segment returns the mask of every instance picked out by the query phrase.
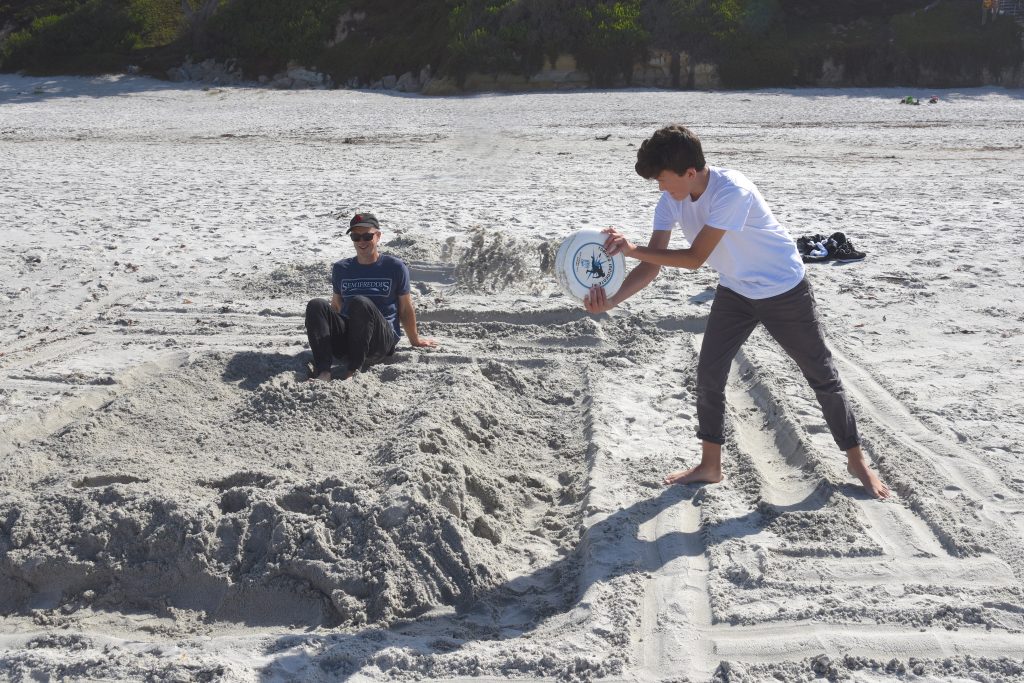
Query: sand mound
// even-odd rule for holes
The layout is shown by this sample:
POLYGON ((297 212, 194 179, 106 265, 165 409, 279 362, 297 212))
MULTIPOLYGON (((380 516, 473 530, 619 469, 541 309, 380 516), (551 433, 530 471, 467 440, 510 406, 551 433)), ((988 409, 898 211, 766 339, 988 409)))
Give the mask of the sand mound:
POLYGON ((462 247, 456 257, 455 275, 460 287, 471 292, 499 292, 512 288, 521 291, 531 291, 549 286, 549 278, 545 278, 545 271, 550 272, 552 256, 550 242, 530 242, 477 228, 468 234, 468 245, 462 247))
POLYGON ((267 275, 245 280, 242 285, 243 290, 250 293, 255 293, 267 298, 287 298, 323 296, 325 292, 329 293, 331 289, 330 276, 331 264, 325 260, 312 263, 287 264, 274 268, 267 275))
POLYGON ((297 358, 244 352, 229 359, 214 355, 124 394, 102 411, 32 446, 39 458, 76 463, 65 472, 51 474, 37 494, 5 489, 0 504, 0 608, 6 613, 41 607, 113 609, 126 604, 151 611, 172 608, 201 611, 210 619, 263 624, 343 624, 386 623, 437 607, 465 605, 502 580, 507 567, 516 565, 512 543, 535 516, 547 514, 548 524, 533 532, 558 547, 577 506, 571 489, 581 466, 561 459, 584 448, 579 411, 548 378, 573 379, 555 365, 488 362, 376 369, 356 382, 308 384, 296 373, 297 358), (101 462, 109 467, 113 443, 124 449, 115 473, 96 473, 101 462), (160 462, 192 462, 183 471, 163 467, 160 462), (528 451, 540 456, 525 467, 517 455, 528 451), (216 388, 203 384, 213 374, 228 381, 216 388), (125 444, 144 441, 150 448, 129 452, 125 444))

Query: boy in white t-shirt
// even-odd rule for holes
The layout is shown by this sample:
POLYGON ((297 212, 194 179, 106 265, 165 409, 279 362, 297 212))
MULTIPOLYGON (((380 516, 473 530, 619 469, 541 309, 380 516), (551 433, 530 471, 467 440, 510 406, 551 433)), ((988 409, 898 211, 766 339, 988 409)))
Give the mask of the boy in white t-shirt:
POLYGON ((759 322, 797 363, 815 393, 835 442, 847 455, 849 472, 860 480, 868 493, 877 498, 887 498, 891 491, 871 470, 861 450, 856 424, 832 357, 823 339, 810 286, 804 277, 804 266, 792 238, 777 222, 755 185, 738 171, 706 166, 699 137, 683 126, 673 125, 660 129, 640 146, 635 169, 641 177, 657 180, 662 194, 655 211, 654 231, 647 247, 634 245, 620 231, 609 227, 606 249, 642 261, 628 276, 617 293, 609 298, 601 287, 594 287, 583 303, 590 313, 606 312, 650 284, 664 266, 697 269, 706 262, 719 273, 720 281, 709 316, 697 368, 698 437, 702 440, 702 458, 698 466, 668 474, 665 484, 721 481, 721 448, 724 441, 725 388, 731 361, 759 322), (686 249, 668 249, 671 231, 679 225, 691 246, 686 249))

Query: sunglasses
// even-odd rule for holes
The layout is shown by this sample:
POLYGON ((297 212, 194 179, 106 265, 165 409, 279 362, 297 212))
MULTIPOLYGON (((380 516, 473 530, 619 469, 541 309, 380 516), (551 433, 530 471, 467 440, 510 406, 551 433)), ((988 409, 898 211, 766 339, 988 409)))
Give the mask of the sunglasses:
POLYGON ((380 233, 373 232, 368 233, 361 233, 363 234, 350 233, 350 236, 353 242, 366 241, 372 241, 375 236, 380 233))

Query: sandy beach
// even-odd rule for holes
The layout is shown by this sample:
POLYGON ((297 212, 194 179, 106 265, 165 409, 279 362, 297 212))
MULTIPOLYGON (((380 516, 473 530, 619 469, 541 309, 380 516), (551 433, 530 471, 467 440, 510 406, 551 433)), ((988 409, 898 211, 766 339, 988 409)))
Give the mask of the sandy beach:
POLYGON ((133 77, 41 78, 1 75, 0 85, 0 523, 0 680, 207 681, 470 680, 781 681, 1024 681, 1024 216, 1024 91, 875 89, 681 92, 639 90, 433 98, 377 92, 207 88, 133 77), (663 474, 697 462, 694 370, 717 274, 665 270, 654 284, 609 314, 592 316, 559 290, 549 268, 555 248, 572 230, 614 225, 645 244, 658 190, 633 172, 637 144, 666 122, 682 122, 699 132, 710 164, 739 169, 755 182, 791 236, 843 231, 867 259, 807 266, 827 337, 856 412, 867 455, 896 496, 873 501, 847 473, 812 393, 792 361, 759 329, 738 355, 729 379, 725 482, 664 488, 663 474), (382 249, 409 263, 421 332, 439 342, 437 349, 400 348, 392 358, 345 382, 306 383, 303 311, 310 297, 330 298, 330 264, 353 253, 346 220, 361 209, 381 218, 382 249), (905 94, 940 97, 937 105, 899 106, 905 94))

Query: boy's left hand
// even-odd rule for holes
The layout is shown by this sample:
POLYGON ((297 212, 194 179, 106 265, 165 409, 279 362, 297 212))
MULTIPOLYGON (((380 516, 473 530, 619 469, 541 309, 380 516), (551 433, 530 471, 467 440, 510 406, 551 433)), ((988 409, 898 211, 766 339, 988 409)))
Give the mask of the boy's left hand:
POLYGON ((590 293, 584 297, 583 301, 584 307, 589 313, 596 314, 607 312, 614 308, 615 304, 609 301, 603 286, 593 285, 590 290, 590 293))
POLYGON ((608 234, 604 247, 605 250, 611 257, 621 252, 625 257, 630 255, 635 251, 636 246, 628 240, 624 234, 616 228, 608 227, 601 232, 608 234))

